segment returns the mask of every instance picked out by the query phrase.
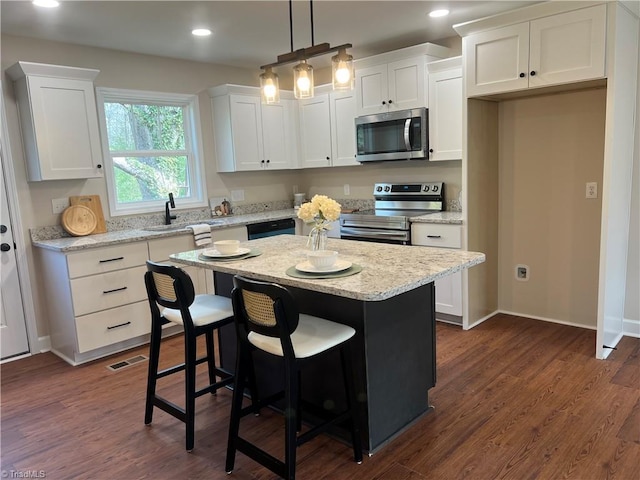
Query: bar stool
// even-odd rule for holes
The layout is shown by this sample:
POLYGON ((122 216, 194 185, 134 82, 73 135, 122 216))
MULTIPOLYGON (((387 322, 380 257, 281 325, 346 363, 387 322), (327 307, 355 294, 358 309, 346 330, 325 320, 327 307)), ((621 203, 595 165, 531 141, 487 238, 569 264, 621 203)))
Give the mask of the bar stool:
POLYGON ((236 451, 240 451, 282 477, 289 480, 295 479, 296 449, 332 425, 348 421, 352 440, 354 458, 357 463, 362 463, 362 450, 356 404, 353 371, 348 346, 355 333, 354 329, 348 326, 305 314, 300 314, 295 300, 287 289, 277 284, 251 280, 236 275, 232 297, 237 337, 237 362, 230 421, 226 463, 226 471, 229 475, 234 469, 236 451), (285 391, 258 402, 259 408, 285 396, 285 461, 281 461, 239 436, 240 418, 254 411, 256 406, 241 408, 246 376, 252 365, 251 353, 252 349, 258 349, 281 359, 284 365, 284 379, 285 391), (347 403, 347 410, 326 419, 319 425, 302 434, 297 433, 301 426, 300 373, 305 361, 335 349, 339 349, 347 403))
POLYGON ((145 425, 152 422, 154 407, 158 407, 186 424, 186 451, 192 451, 194 447, 195 417, 195 399, 209 392, 215 394, 217 389, 233 383, 233 374, 217 366, 215 362, 214 330, 233 322, 233 311, 230 298, 214 295, 195 295, 194 287, 191 279, 185 271, 178 267, 147 261, 147 271, 144 276, 152 316, 149 363, 145 411, 145 425), (184 340, 185 362, 158 372, 162 326, 168 323, 182 325, 184 329, 184 340), (156 384, 158 379, 185 370, 185 409, 156 394, 156 384), (198 390, 196 386, 196 366, 204 362, 208 364, 209 385, 198 390), (206 356, 197 358, 196 340, 199 335, 205 335, 206 347, 206 356))

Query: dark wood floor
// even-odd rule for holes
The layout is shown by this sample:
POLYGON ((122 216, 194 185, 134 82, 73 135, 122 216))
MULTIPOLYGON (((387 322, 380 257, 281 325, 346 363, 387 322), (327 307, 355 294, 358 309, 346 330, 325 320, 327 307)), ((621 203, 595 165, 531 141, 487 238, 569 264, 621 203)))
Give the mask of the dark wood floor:
MULTIPOLYGON (((468 332, 442 323, 437 326, 438 381, 430 396, 436 410, 423 416, 403 434, 358 466, 352 460, 351 448, 323 435, 299 449, 298 479, 407 480, 436 479, 525 479, 630 480, 640 478, 640 340, 625 337, 606 362, 594 359, 595 332, 586 330, 500 314, 468 332)), ((43 472, 48 480, 69 479, 273 479, 273 475, 239 453, 233 476, 223 473, 230 391, 199 398, 197 405, 196 449, 190 454, 184 451, 184 425, 158 410, 150 427, 143 425, 143 410, 146 361, 112 373, 105 366, 147 351, 143 348, 74 368, 51 354, 43 354, 1 365, 1 450, 3 478, 17 478, 25 472, 43 472)), ((263 411, 262 417, 246 417, 253 438, 263 439, 277 455, 282 437, 282 418, 273 411, 263 411)), ((180 336, 164 342, 163 362, 169 363, 181 354, 180 336)), ((170 398, 181 401, 181 379, 165 379, 161 386, 170 398)))

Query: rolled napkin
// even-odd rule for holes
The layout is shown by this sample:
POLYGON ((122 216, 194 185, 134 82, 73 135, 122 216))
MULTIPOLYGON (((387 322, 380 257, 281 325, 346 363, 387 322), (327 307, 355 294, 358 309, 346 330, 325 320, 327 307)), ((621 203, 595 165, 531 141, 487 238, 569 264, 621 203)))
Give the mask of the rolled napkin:
POLYGON ((197 224, 188 226, 188 228, 192 229, 194 234, 194 239, 196 246, 201 246, 213 243, 212 242, 211 229, 210 225, 206 224, 197 224))

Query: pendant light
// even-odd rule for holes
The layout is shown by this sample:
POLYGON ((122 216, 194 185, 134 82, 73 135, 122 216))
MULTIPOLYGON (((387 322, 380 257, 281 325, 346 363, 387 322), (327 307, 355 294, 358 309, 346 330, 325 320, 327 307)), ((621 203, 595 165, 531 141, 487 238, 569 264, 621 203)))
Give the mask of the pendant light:
POLYGON ((267 104, 279 103, 280 99, 279 84, 278 75, 273 72, 271 67, 269 67, 259 76, 260 80, 260 84, 262 103, 267 104))
POLYGON ((332 58, 332 82, 334 90, 353 89, 355 84, 353 57, 347 53, 346 48, 352 48, 352 44, 344 44, 337 47, 331 47, 329 43, 315 45, 314 40, 313 5, 314 1, 310 0, 311 46, 293 51, 293 21, 292 0, 289 0, 290 40, 291 52, 277 56, 277 62, 261 66, 264 71, 260 76, 261 97, 263 103, 279 103, 279 92, 278 77, 271 68, 295 62, 299 63, 293 68, 294 78, 294 96, 298 99, 312 98, 314 94, 314 86, 313 67, 306 61, 310 58, 335 52, 339 53, 332 58))
POLYGON ((340 48, 338 54, 332 57, 332 78, 333 90, 353 90, 355 85, 355 76, 354 71, 353 56, 348 54, 345 49, 340 48))

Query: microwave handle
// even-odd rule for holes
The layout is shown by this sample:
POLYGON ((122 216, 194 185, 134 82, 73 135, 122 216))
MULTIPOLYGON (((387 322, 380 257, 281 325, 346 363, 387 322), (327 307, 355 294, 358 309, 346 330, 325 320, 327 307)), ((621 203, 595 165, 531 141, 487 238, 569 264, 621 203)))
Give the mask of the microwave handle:
POLYGON ((412 150, 410 135, 412 118, 411 120, 411 118, 405 120, 404 131, 404 139, 406 151, 409 152, 412 150))

